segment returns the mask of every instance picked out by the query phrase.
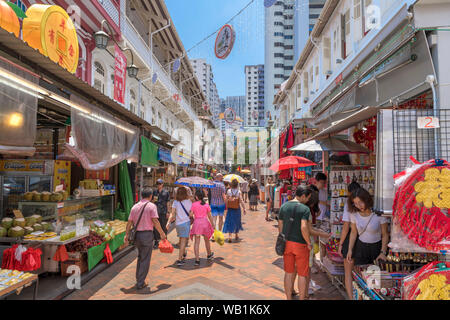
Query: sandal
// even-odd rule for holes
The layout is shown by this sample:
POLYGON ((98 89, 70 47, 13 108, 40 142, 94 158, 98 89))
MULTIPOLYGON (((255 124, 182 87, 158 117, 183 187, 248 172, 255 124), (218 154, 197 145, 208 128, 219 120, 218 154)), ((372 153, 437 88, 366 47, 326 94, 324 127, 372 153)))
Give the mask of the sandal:
POLYGON ((212 259, 213 261, 214 256, 214 252, 211 253, 211 254, 207 256, 207 260, 211 261, 212 259))
POLYGON ((232 243, 232 239, 228 239, 227 241, 228 243, 232 243))
POLYGON ((194 264, 196 266, 200 266, 200 260, 196 260, 194 264))

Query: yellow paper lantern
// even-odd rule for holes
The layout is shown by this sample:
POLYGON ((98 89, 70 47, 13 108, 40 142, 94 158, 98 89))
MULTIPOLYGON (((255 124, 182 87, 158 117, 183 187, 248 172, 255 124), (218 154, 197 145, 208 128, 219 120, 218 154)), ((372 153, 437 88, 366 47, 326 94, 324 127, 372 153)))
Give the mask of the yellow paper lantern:
POLYGON ((70 72, 75 73, 78 67, 79 53, 79 47, 77 34, 73 22, 65 10, 58 6, 54 5, 48 5, 34 4, 26 12, 27 17, 23 21, 23 40, 27 42, 29 46, 39 50, 43 54, 70 72))
POLYGON ((20 33, 20 23, 18 18, 16 14, 12 8, 4 1, 0 0, 0 27, 4 29, 9 32, 14 33, 16 37, 19 37, 20 33))

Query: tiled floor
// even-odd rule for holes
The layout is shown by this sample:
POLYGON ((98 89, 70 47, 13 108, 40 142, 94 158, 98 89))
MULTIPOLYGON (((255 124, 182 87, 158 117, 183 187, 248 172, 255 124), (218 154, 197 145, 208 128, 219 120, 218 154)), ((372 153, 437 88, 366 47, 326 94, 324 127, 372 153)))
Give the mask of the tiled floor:
MULTIPOLYGON (((88 299, 97 300, 122 300, 126 299, 139 300, 176 300, 180 299, 187 300, 194 299, 269 300, 285 299, 283 287, 283 279, 284 275, 282 258, 276 255, 274 247, 277 234, 276 221, 266 223, 262 205, 259 212, 247 211, 247 215, 243 217, 243 226, 245 230, 240 234, 241 240, 236 243, 225 243, 223 247, 213 243, 212 247, 215 254, 215 262, 207 262, 206 257, 206 250, 203 243, 200 248, 201 260, 201 267, 194 267, 193 243, 188 249, 187 265, 180 268, 173 265, 178 256, 177 248, 171 255, 154 251, 148 280, 150 288, 137 291, 134 286, 137 250, 125 257, 87 283, 81 290, 70 295, 65 299, 80 300, 88 299)), ((312 299, 329 300, 344 300, 342 296, 330 282, 324 273, 313 274, 313 280, 323 288, 313 295, 312 299)), ((169 240, 173 243, 177 243, 176 231, 169 234, 169 240)))

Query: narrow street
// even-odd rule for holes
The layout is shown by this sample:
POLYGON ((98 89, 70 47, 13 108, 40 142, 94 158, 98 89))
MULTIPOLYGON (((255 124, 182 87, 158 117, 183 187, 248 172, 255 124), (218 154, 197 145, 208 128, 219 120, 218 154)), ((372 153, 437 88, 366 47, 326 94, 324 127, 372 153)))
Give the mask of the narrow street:
MULTIPOLYGON (((177 257, 177 248, 172 255, 163 254, 158 251, 153 252, 150 272, 147 279, 150 288, 138 291, 134 288, 137 250, 134 251, 84 285, 81 290, 70 295, 65 299, 72 300, 123 300, 127 299, 136 300, 284 300, 283 279, 284 274, 282 258, 277 256, 274 249, 274 244, 277 234, 277 222, 266 222, 264 218, 264 207, 260 204, 258 213, 249 211, 243 219, 243 226, 245 230, 241 233, 241 239, 239 243, 226 243, 221 247, 213 242, 212 247, 215 254, 215 259, 213 263, 206 262, 203 242, 200 249, 202 259, 200 267, 194 267, 193 243, 191 242, 188 251, 187 264, 183 267, 178 267, 174 264, 177 257)), ((313 280, 322 288, 310 297, 315 300, 343 300, 344 298, 323 272, 313 274, 313 280)), ((169 235, 169 240, 173 243, 177 243, 176 231, 172 231, 169 235)))

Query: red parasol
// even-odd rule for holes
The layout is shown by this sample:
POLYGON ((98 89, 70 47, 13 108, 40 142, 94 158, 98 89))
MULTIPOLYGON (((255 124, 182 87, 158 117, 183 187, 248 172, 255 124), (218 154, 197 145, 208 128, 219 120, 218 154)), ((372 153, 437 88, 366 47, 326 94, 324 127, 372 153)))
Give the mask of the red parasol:
POLYGON ((316 166, 317 164, 305 158, 296 156, 290 156, 288 157, 282 158, 276 161, 270 168, 270 170, 277 172, 293 168, 316 166))

